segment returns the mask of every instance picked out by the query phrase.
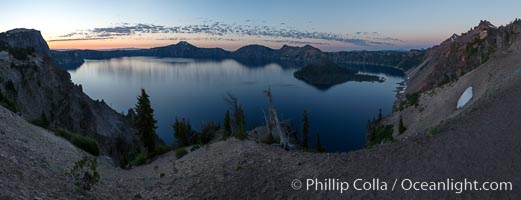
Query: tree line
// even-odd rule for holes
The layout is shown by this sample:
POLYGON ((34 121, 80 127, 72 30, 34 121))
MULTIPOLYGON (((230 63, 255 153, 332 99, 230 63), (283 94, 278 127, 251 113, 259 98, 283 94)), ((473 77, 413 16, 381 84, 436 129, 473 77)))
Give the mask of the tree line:
MULTIPOLYGON (((137 165, 142 164, 152 157, 168 151, 173 148, 176 149, 176 154, 183 155, 187 153, 184 147, 195 146, 191 148, 197 148, 210 142, 217 132, 221 132, 221 140, 225 140, 230 137, 234 137, 240 140, 248 139, 248 134, 246 128, 246 120, 245 113, 236 96, 229 94, 224 98, 229 107, 225 113, 222 128, 219 123, 209 122, 203 124, 200 132, 193 130, 189 120, 184 118, 176 118, 173 123, 173 135, 175 139, 174 146, 170 147, 163 144, 157 136, 156 131, 156 125, 157 121, 154 115, 154 110, 151 105, 150 96, 146 93, 145 89, 141 89, 141 94, 137 97, 137 101, 134 110, 136 114, 133 119, 134 125, 141 148, 140 152, 133 152, 126 156, 132 158, 125 158, 120 165, 127 167, 130 165, 137 165)), ((312 151, 321 152, 325 151, 320 142, 320 133, 316 131, 316 142, 315 149, 310 148, 309 141, 309 134, 310 126, 307 111, 304 111, 301 121, 302 125, 301 136, 302 136, 301 145, 305 151, 312 151)), ((271 142, 275 140, 270 130, 269 134, 272 138, 271 142)))

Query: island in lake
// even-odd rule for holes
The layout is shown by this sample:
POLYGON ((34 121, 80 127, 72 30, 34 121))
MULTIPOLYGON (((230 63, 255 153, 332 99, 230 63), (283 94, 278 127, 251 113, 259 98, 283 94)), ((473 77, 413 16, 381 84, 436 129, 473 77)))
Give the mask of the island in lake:
POLYGON ((383 82, 383 79, 377 76, 371 75, 362 74, 358 74, 357 71, 345 68, 340 67, 334 63, 328 60, 322 60, 322 61, 312 64, 307 65, 303 68, 293 73, 297 79, 303 80, 309 84, 322 88, 323 87, 328 87, 350 81, 354 81, 361 82, 365 81, 370 82, 383 82))

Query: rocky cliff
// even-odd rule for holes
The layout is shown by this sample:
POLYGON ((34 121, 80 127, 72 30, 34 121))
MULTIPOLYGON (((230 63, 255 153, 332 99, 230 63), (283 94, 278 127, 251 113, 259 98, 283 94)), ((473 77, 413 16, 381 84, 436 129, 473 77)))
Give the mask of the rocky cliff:
POLYGON ((519 44, 521 29, 521 20, 517 20, 506 26, 497 27, 486 21, 481 21, 478 26, 474 27, 467 32, 460 35, 455 34, 440 44, 428 49, 423 63, 419 66, 408 73, 411 80, 408 81, 408 93, 427 91, 436 87, 456 80, 486 62, 498 53, 505 53, 514 49, 520 49, 519 44))
MULTIPOLYGON (((460 35, 455 34, 440 44, 428 49, 424 59, 421 64, 407 71, 406 89, 403 93, 398 95, 393 113, 376 124, 383 125, 394 125, 394 129, 391 133, 395 139, 403 139, 420 134, 431 134, 439 132, 446 124, 459 118, 466 118, 469 111, 481 108, 481 104, 497 97, 499 93, 507 88, 516 88, 521 70, 521 20, 517 19, 508 25, 496 27, 487 21, 482 21, 469 31, 460 35), (472 87, 473 93, 468 102, 463 107, 457 107, 457 103, 464 92, 472 87), (404 124, 406 130, 399 131, 400 121, 404 124)), ((509 120, 506 114, 490 114, 490 116, 507 121, 509 120)), ((369 127, 376 127, 373 122, 369 127)))
POLYGON ((14 110, 26 119, 38 119, 44 116, 50 122, 50 126, 62 128, 95 138, 104 153, 118 159, 122 152, 136 147, 135 142, 135 132, 129 120, 113 110, 103 101, 93 100, 84 93, 81 86, 73 84, 68 73, 54 63, 47 45, 39 31, 26 29, 17 29, 0 34, 0 42, 5 44, 4 51, 0 51, 0 91, 5 102, 9 102, 14 105, 14 110))

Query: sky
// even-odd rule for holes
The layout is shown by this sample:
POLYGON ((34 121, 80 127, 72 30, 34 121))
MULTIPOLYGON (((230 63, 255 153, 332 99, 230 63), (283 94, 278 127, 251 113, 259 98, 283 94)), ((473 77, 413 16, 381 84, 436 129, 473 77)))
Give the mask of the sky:
POLYGON ((282 45, 301 46, 309 44, 325 51, 362 50, 402 50, 426 48, 439 43, 455 33, 460 34, 477 25, 483 19, 488 20, 497 26, 507 24, 517 18, 521 18, 521 1, 515 0, 492 1, 488 0, 394 0, 366 0, 362 1, 348 0, 212 0, 93 0, 86 1, 64 0, 33 1, 29 0, 0 0, 0 32, 18 28, 32 28, 40 31, 52 49, 100 49, 123 48, 146 48, 174 44, 180 41, 187 41, 199 47, 219 47, 229 50, 234 50, 248 44, 260 44, 279 49, 282 45))

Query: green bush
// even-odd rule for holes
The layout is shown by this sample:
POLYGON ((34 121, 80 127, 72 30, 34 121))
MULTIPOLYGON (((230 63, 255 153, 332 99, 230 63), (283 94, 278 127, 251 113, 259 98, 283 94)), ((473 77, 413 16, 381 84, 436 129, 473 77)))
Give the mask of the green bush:
POLYGON ((419 104, 419 100, 420 94, 418 93, 412 93, 410 94, 406 94, 407 104, 410 106, 414 106, 412 105, 417 106, 419 104))
POLYGON ((98 183, 100 178, 100 176, 98 172, 97 171, 97 163, 95 159, 85 156, 84 157, 76 162, 70 172, 70 174, 74 177, 75 183, 75 185, 83 189, 84 190, 90 190, 94 184, 98 183))
POLYGON ((193 145, 190 150, 192 152, 200 148, 200 145, 193 145))
POLYGON ((97 144, 95 140, 91 138, 75 133, 66 130, 61 128, 57 128, 52 130, 55 134, 56 135, 64 138, 70 142, 77 147, 84 150, 89 153, 95 156, 98 156, 100 152, 97 144))
POLYGON ((198 144, 203 145, 208 144, 214 136, 216 132, 220 129, 220 125, 213 122, 207 122, 202 125, 201 133, 198 134, 197 141, 198 144))
POLYGON ((44 112, 42 112, 41 116, 38 118, 29 119, 28 121, 32 124, 43 128, 48 129, 50 125, 50 123, 47 118, 44 112))
POLYGON ((155 155, 160 155, 168 152, 172 149, 169 146, 165 145, 157 145, 156 147, 155 145, 154 154, 155 155))
POLYGON ((146 155, 145 157, 144 153, 140 153, 136 155, 130 162, 131 165, 136 166, 142 165, 146 163, 146 155))
POLYGON ((186 155, 187 154, 189 153, 184 149, 186 148, 179 148, 175 150, 175 155, 177 159, 178 157, 178 159, 186 155))
POLYGON ((261 140, 262 143, 269 144, 278 144, 280 143, 280 139, 279 136, 274 136, 272 133, 271 136, 268 134, 266 134, 261 140))
POLYGON ((429 135, 431 136, 436 134, 440 132, 441 132, 441 130, 439 126, 435 126, 430 128, 429 127, 428 134, 429 135))
POLYGON ((367 146, 369 146, 369 147, 383 142, 392 141, 394 140, 392 135, 393 133, 393 125, 379 125, 374 131, 373 136, 374 134, 374 138, 370 141, 369 141, 367 146))
POLYGON ((175 137, 177 143, 177 147, 181 147, 188 146, 193 143, 192 142, 192 130, 190 122, 184 118, 180 119, 176 118, 173 126, 174 134, 174 139, 175 137))

